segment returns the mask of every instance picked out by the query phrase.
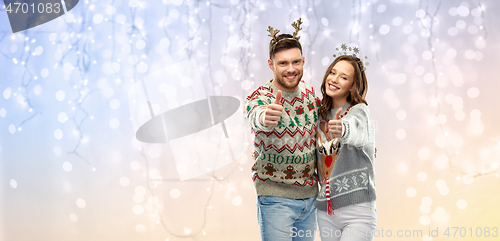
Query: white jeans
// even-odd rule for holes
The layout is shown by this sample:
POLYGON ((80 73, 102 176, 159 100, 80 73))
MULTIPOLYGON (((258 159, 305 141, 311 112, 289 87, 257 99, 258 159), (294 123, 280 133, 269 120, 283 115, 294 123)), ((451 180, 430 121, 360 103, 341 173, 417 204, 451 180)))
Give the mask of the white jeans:
POLYGON ((375 201, 371 202, 367 202, 351 205, 334 210, 334 215, 330 216, 326 211, 317 210, 317 216, 321 241, 372 241, 377 225, 377 214, 375 201))

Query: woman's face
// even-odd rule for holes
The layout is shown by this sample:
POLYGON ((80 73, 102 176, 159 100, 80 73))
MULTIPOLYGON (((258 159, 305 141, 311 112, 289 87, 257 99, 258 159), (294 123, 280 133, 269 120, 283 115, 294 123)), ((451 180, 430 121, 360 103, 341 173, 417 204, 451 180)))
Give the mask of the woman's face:
POLYGON ((334 65, 331 70, 325 81, 325 90, 326 94, 332 98, 334 102, 333 108, 347 103, 347 98, 349 94, 352 89, 354 80, 354 68, 348 61, 342 60, 334 65))

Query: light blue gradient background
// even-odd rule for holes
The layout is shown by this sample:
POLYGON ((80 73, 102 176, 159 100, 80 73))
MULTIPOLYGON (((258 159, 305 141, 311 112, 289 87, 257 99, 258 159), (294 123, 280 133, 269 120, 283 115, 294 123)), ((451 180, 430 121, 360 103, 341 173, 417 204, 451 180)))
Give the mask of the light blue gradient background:
MULTIPOLYGON (((290 24, 301 16, 304 24, 300 34, 305 56, 304 80, 313 84, 318 95, 322 77, 340 43, 359 46, 362 55, 368 56, 369 106, 377 126, 376 182, 378 195, 379 230, 419 230, 440 229, 441 236, 432 240, 448 240, 442 234, 447 227, 498 227, 498 170, 500 155, 500 129, 497 124, 498 80, 500 4, 495 0, 441 1, 364 0, 344 1, 242 1, 132 1, 82 1, 69 13, 58 19, 19 34, 12 34, 5 9, 0 11, 0 240, 259 240, 255 204, 256 198, 251 179, 251 147, 233 163, 213 173, 188 181, 180 182, 170 147, 162 144, 145 144, 136 140, 130 114, 127 94, 131 85, 164 66, 191 59, 197 60, 206 95, 233 96, 242 102, 249 93, 273 76, 267 65, 269 36, 266 30, 269 25, 286 33, 294 32, 290 24), (64 123, 57 119, 63 111, 69 117, 64 123), (62 102, 57 99, 59 90, 66 94, 62 102), (58 129, 63 133, 62 139, 56 139, 58 129)), ((463 240, 495 240, 472 236, 463 240)), ((400 240, 431 240, 408 237, 400 240)))

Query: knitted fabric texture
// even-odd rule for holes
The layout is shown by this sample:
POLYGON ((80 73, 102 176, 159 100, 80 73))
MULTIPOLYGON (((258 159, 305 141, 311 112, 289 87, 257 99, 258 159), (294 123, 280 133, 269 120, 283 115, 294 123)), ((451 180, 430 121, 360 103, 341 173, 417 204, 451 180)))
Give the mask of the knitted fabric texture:
MULTIPOLYGON (((325 171, 320 168, 333 166, 328 176, 321 176, 322 179, 327 178, 327 181, 322 182, 321 189, 316 201, 315 205, 319 210, 328 211, 328 202, 326 189, 329 182, 329 196, 333 210, 346 206, 363 202, 367 202, 376 200, 374 178, 375 132, 374 127, 367 104, 358 104, 354 106, 347 112, 350 103, 345 105, 341 106, 343 110, 342 122, 345 128, 344 135, 340 138, 336 138, 327 140, 324 128, 318 128, 318 138, 317 142, 318 148, 318 162, 319 172, 324 175, 325 171), (331 165, 327 165, 326 161, 330 159, 333 160, 331 165), (334 142, 338 140, 338 145, 334 142)), ((328 112, 328 118, 333 119, 339 107, 333 109, 328 112)), ((321 123, 328 120, 320 120, 321 123)))
POLYGON ((340 150, 340 143, 338 138, 333 138, 328 131, 328 120, 324 120, 322 119, 317 126, 319 130, 316 135, 317 143, 318 161, 318 165, 317 163, 319 177, 321 181, 325 186, 325 197, 327 201, 327 211, 329 215, 334 215, 333 206, 331 200, 329 178, 340 150))
POLYGON ((245 105, 245 116, 251 127, 254 134, 254 164, 252 168, 254 185, 258 195, 266 195, 297 199, 308 198, 317 195, 318 191, 316 170, 316 141, 315 137, 318 118, 318 110, 321 100, 317 98, 311 85, 301 81, 296 92, 282 92, 281 104, 284 108, 282 115, 277 125, 272 128, 265 127, 259 124, 259 113, 271 103, 275 101, 275 96, 278 90, 270 80, 247 97, 245 105))

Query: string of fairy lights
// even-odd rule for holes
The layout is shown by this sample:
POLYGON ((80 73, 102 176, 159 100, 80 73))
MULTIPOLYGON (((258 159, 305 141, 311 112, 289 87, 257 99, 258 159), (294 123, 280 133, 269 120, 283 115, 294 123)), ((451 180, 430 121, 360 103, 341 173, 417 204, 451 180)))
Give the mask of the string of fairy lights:
MULTIPOLYGON (((211 36, 212 32, 210 29, 212 25, 211 23, 212 7, 221 8, 229 8, 228 6, 206 3, 208 15, 208 18, 201 18, 199 6, 199 2, 186 4, 186 7, 188 15, 187 20, 190 25, 195 27, 188 31, 187 44, 190 48, 186 48, 185 52, 181 53, 173 51, 172 43, 168 49, 168 55, 172 56, 176 54, 186 54, 190 59, 195 51, 197 45, 202 39, 201 35, 203 34, 205 42, 202 44, 207 47, 206 55, 205 53, 200 51, 196 51, 196 58, 207 58, 208 65, 202 66, 201 69, 208 72, 207 76, 211 76, 207 79, 212 83, 213 88, 212 92, 216 94, 220 94, 220 87, 215 82, 212 77, 211 57, 211 49, 213 45, 211 36), (205 33, 203 27, 208 25, 208 33, 205 33)), ((161 209, 161 205, 157 205, 157 203, 153 203, 154 208, 153 213, 160 213, 160 214, 155 216, 159 219, 157 223, 161 224, 164 228, 171 236, 184 238, 196 236, 201 233, 205 235, 206 233, 204 229, 206 225, 207 215, 207 211, 211 209, 211 201, 215 191, 215 184, 224 182, 233 173, 237 166, 234 166, 230 172, 230 173, 223 177, 219 177, 214 174, 207 174, 211 178, 207 180, 210 186, 208 189, 209 195, 205 203, 204 208, 201 227, 194 231, 190 228, 186 228, 180 232, 173 231, 167 224, 166 220, 166 216, 161 214, 161 209)), ((154 188, 149 183, 153 182, 157 186, 157 180, 151 178, 147 173, 148 183, 148 189, 153 199, 156 198, 154 188)), ((173 37, 169 35, 168 26, 165 22, 170 21, 168 18, 163 20, 162 24, 165 35, 167 39, 177 39, 178 36, 173 37)), ((149 165, 149 160, 147 155, 142 155, 146 163, 146 170, 149 165)), ((175 183, 179 181, 177 180, 162 179, 162 182, 171 182, 175 183)), ((170 13, 168 5, 165 12, 170 13)))
MULTIPOLYGON (((434 25, 437 21, 437 15, 441 6, 441 1, 431 3, 436 5, 434 12, 430 12, 429 8, 431 7, 427 0, 425 5, 423 1, 419 1, 419 9, 424 9, 425 14, 416 20, 420 23, 420 26, 428 32, 427 44, 429 53, 431 53, 432 72, 436 79, 437 79, 444 74, 442 72, 438 73, 436 66, 437 57, 435 55, 435 42, 439 42, 439 40, 434 34, 434 25)), ((472 173, 465 171, 455 163, 456 158, 460 153, 456 152, 450 153, 446 147, 450 145, 451 139, 449 137, 445 139, 445 148, 442 148, 446 154, 449 165, 449 170, 452 172, 458 172, 463 175, 467 175, 474 178, 496 173, 498 171, 498 167, 492 170, 476 172, 472 173)), ((437 107, 437 112, 435 116, 435 120, 439 120, 443 109, 442 102, 440 99, 439 81, 435 80, 434 83, 434 100, 437 107)), ((448 136, 448 135, 445 124, 439 121, 436 121, 441 135, 448 136)), ((482 5, 480 1, 477 1, 477 8, 480 12, 479 17, 480 15, 481 22, 484 22, 484 13, 482 5)), ((484 36, 481 38, 486 39, 487 34, 485 26, 481 24, 480 28, 482 31, 484 36)))
POLYGON ((58 51, 61 51, 59 61, 54 65, 54 69, 61 67, 65 70, 65 76, 68 80, 68 84, 76 91, 77 96, 67 102, 70 105, 73 112, 68 118, 73 124, 75 128, 72 133, 76 136, 77 142, 72 150, 68 151, 67 154, 74 155, 85 162, 94 172, 96 169, 88 158, 79 151, 80 144, 87 142, 81 126, 89 119, 93 119, 88 110, 84 108, 84 103, 97 89, 88 83, 87 75, 92 64, 96 65, 97 63, 92 57, 89 48, 95 41, 90 33, 92 27, 87 24, 89 20, 87 16, 94 7, 87 0, 81 9, 81 14, 79 18, 73 15, 66 16, 66 31, 58 37, 52 43, 58 46, 58 51))

